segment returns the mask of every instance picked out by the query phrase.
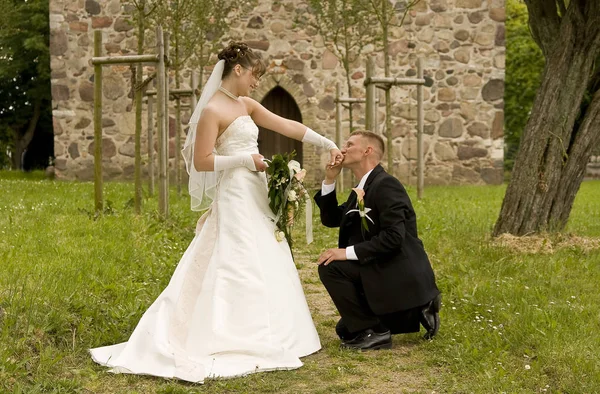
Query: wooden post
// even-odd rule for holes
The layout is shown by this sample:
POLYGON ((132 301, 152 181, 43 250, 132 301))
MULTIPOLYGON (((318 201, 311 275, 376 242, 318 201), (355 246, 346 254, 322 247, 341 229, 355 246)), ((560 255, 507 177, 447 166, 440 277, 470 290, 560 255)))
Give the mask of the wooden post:
POLYGON ((148 104, 147 108, 148 116, 147 132, 148 154, 148 169, 149 181, 148 188, 150 197, 154 195, 154 187, 155 183, 154 174, 154 148, 153 129, 154 125, 153 118, 153 97, 148 96, 148 104))
POLYGON ((169 168, 170 148, 170 130, 169 125, 170 121, 169 116, 169 103, 170 99, 169 92, 169 67, 170 43, 170 32, 164 32, 164 55, 166 60, 164 70, 164 99, 165 115, 164 119, 165 127, 163 133, 164 133, 165 165, 166 188, 165 191, 165 218, 168 218, 169 214, 169 198, 170 176, 169 168))
MULTIPOLYGON (((175 158, 174 162, 177 194, 180 198, 182 191, 181 155, 181 136, 182 132, 181 123, 181 96, 176 94, 175 99, 175 111, 176 109, 175 118, 175 158)), ((180 82, 179 45, 177 36, 176 35, 175 40, 175 87, 178 91, 180 88, 180 82)))
MULTIPOLYGON (((424 120, 423 97, 423 84, 417 84, 417 110, 418 114, 417 119, 417 198, 421 199, 423 195, 424 183, 424 157, 423 134, 424 120)), ((417 58, 417 78, 423 79, 423 58, 417 58)))
MULTIPOLYGON (((342 144, 342 136, 341 138, 342 130, 342 103, 338 100, 340 100, 340 95, 341 91, 340 84, 339 81, 336 85, 336 142, 337 146, 341 148, 342 144)), ((340 192, 344 190, 344 174, 342 169, 336 187, 337 191, 340 192)))
POLYGON ((376 132, 376 125, 377 121, 376 116, 377 112, 375 99, 376 99, 376 85, 372 83, 368 80, 373 77, 375 68, 374 61, 373 57, 369 56, 367 61, 366 78, 367 83, 366 90, 366 127, 368 131, 376 132))
POLYGON ((164 139, 165 139, 165 99, 164 95, 165 91, 164 85, 165 81, 164 47, 162 27, 157 26, 157 50, 159 57, 157 72, 157 83, 156 87, 157 93, 157 126, 158 148, 158 203, 159 213, 162 218, 166 218, 166 199, 165 195, 167 190, 166 165, 166 159, 164 139))
MULTIPOLYGON (((102 67, 99 63, 94 66, 94 155, 94 179, 95 201, 95 211, 100 214, 103 210, 103 190, 102 167, 102 67)), ((102 31, 96 30, 94 33, 94 56, 98 57, 101 55, 102 41, 102 31)))
POLYGON ((191 112, 190 117, 194 111, 197 105, 198 99, 198 98, 195 93, 195 91, 198 86, 198 78, 195 72, 196 71, 192 71, 191 76, 191 88, 192 92, 191 99, 191 103, 192 107, 191 108, 191 112))
MULTIPOLYGON (((142 91, 141 86, 143 78, 143 67, 142 63, 137 63, 136 68, 136 73, 135 78, 132 82, 134 87, 135 107, 135 133, 134 137, 135 143, 134 147, 135 151, 134 166, 134 207, 136 215, 141 213, 142 188, 141 177, 141 144, 142 122, 142 91)), ((138 55, 141 55, 143 51, 144 33, 143 23, 138 26, 138 55)), ((143 19, 143 9, 141 13, 143 19)))

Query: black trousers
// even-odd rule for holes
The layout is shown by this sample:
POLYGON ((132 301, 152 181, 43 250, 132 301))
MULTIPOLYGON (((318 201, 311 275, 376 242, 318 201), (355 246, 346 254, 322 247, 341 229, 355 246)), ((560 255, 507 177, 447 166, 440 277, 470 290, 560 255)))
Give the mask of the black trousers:
POLYGON ((342 339, 349 339, 365 329, 383 325, 389 329, 392 334, 418 332, 420 327, 419 322, 420 307, 383 315, 377 315, 370 309, 364 293, 360 276, 360 268, 357 262, 349 261, 333 261, 328 266, 320 265, 318 269, 320 278, 328 292, 340 314, 341 318, 336 327, 336 331, 342 339))

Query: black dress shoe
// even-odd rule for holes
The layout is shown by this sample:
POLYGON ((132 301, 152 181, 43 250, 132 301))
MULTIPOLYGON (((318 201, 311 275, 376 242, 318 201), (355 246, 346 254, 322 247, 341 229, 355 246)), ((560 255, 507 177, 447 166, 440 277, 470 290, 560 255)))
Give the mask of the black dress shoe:
POLYGON ((348 342, 354 340, 361 333, 351 333, 345 325, 342 318, 340 318, 340 319, 336 325, 335 330, 342 342, 348 342))
POLYGON ((439 312, 441 305, 441 295, 439 294, 421 309, 419 318, 420 322, 427 331, 423 338, 429 340, 433 338, 438 333, 440 324, 439 312))
POLYGON ((391 333, 389 331, 382 333, 376 333, 371 329, 367 329, 361 333, 354 339, 350 341, 346 341, 342 342, 341 346, 342 348, 358 350, 366 350, 389 349, 392 347, 391 333))

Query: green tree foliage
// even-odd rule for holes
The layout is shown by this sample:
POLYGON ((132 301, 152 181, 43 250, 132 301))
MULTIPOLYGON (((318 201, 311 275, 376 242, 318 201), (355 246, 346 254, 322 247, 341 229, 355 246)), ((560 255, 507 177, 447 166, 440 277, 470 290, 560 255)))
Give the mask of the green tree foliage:
POLYGON ((531 35, 528 23, 528 14, 526 5, 521 0, 507 0, 506 5, 507 18, 506 23, 506 52, 505 103, 505 170, 512 170, 518 149, 521 136, 527 122, 535 96, 540 84, 545 61, 543 54, 533 39, 531 35))
MULTIPOLYGON (((7 149, 12 157, 11 167, 22 168, 22 155, 28 147, 35 134, 52 134, 50 71, 49 40, 49 2, 42 0, 0 0, 0 166, 8 163, 7 149)), ((47 165, 48 157, 43 157, 39 166, 47 165)))

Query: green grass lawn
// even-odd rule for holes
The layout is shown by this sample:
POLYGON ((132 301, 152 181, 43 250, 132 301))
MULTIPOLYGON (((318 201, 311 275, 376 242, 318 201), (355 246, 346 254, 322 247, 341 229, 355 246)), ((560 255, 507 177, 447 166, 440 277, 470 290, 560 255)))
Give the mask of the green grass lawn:
MULTIPOLYGON (((393 350, 361 353, 340 350, 333 330, 338 315, 318 278, 315 261, 320 251, 336 244, 337 231, 323 228, 315 217, 315 243, 304 246, 301 225, 296 228, 295 257, 307 297, 323 346, 321 351, 304 359, 305 366, 297 370, 262 373, 229 380, 211 380, 202 385, 148 377, 111 374, 88 358, 87 348, 126 341, 141 315, 164 288, 193 235, 198 213, 190 212, 188 199, 171 194, 171 218, 163 223, 156 218, 156 197, 144 200, 144 214, 136 217, 131 206, 133 187, 127 183, 105 183, 105 198, 109 201, 105 216, 93 217, 93 184, 53 182, 33 173, 25 179, 12 173, 0 173, 0 392, 17 393, 59 392, 111 393, 433 393, 600 393, 600 250, 587 248, 575 242, 557 246, 560 237, 549 236, 542 241, 555 246, 550 253, 524 253, 518 248, 493 242, 489 235, 500 208, 504 187, 429 187, 422 201, 413 200, 418 217, 419 232, 431 259, 443 297, 441 334, 434 341, 425 342, 416 334, 395 336, 393 350)), ((600 238, 600 182, 585 182, 580 189, 566 232, 585 237, 600 238)))

